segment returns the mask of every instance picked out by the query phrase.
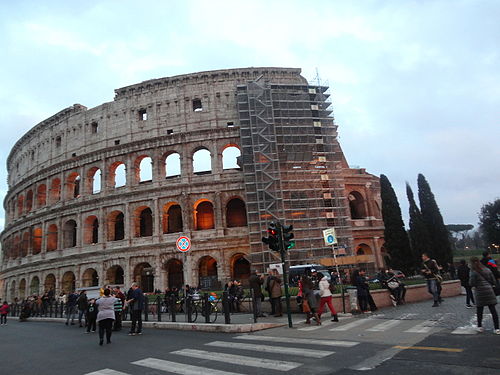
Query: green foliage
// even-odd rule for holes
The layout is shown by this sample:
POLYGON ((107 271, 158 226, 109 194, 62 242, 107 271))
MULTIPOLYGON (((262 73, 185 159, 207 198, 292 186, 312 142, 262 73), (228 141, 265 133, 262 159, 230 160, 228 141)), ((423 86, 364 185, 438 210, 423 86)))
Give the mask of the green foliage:
POLYGON ((380 178, 382 205, 382 215, 385 227, 384 231, 385 245, 386 250, 390 257, 389 263, 392 268, 401 270, 406 273, 410 273, 414 267, 414 261, 409 241, 402 218, 400 206, 393 188, 390 182, 386 176, 382 174, 380 178))
POLYGON ((444 222, 434 196, 427 181, 423 175, 419 174, 417 179, 418 185, 418 192, 421 214, 427 228, 431 242, 431 247, 428 252, 430 256, 436 260, 442 266, 453 260, 451 244, 449 238, 449 233, 444 224, 444 222))
POLYGON ((415 201, 413 192, 409 184, 407 182, 406 187, 407 195, 409 203, 409 234, 413 257, 415 264, 415 270, 418 270, 421 263, 421 254, 425 252, 429 252, 431 248, 431 243, 429 233, 426 226, 420 211, 415 201))
POLYGON ((494 202, 490 202, 482 206, 479 216, 480 223, 480 227, 483 232, 488 245, 489 246, 493 244, 500 245, 500 199, 496 199, 494 202))
POLYGON ((473 229, 474 227, 473 225, 469 224, 447 224, 449 225, 445 225, 448 231, 456 233, 462 232, 466 232, 473 229))

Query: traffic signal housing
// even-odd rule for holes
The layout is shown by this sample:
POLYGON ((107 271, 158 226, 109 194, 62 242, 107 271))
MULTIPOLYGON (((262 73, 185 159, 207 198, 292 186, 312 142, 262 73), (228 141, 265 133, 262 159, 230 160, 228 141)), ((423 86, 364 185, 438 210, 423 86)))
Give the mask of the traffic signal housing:
POLYGON ((273 222, 270 222, 268 226, 267 233, 268 231, 268 237, 262 237, 262 242, 268 245, 269 249, 273 250, 274 251, 280 252, 281 250, 280 241, 281 243, 281 230, 280 226, 273 222))
POLYGON ((295 246, 295 241, 293 240, 294 236, 293 232, 293 225, 287 225, 289 226, 284 225, 282 228, 283 236, 283 247, 285 251, 295 246))

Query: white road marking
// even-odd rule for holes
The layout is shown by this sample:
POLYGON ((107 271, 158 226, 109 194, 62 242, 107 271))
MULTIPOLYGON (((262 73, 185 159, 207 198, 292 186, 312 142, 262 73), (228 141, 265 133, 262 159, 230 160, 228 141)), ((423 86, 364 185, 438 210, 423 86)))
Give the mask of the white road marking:
POLYGON ((90 373, 84 374, 87 375, 129 375, 129 374, 122 372, 105 368, 107 369, 104 369, 90 373))
POLYGON ((388 320, 388 321, 378 324, 375 326, 371 328, 367 329, 367 331, 376 332, 378 332, 385 331, 394 327, 400 324, 401 324, 402 321, 400 320, 388 320))
POLYGON ((399 352, 403 350, 403 349, 394 348, 390 348, 380 352, 373 356, 368 358, 360 363, 350 368, 354 370, 363 371, 370 370, 376 367, 382 363, 390 359, 399 352))
POLYGON ((438 322, 434 321, 427 320, 425 321, 420 323, 411 328, 404 331, 404 332, 411 333, 427 333, 431 331, 437 323, 438 322))
POLYGON ((138 361, 132 362, 132 364, 140 366, 164 371, 177 374, 186 375, 243 375, 238 373, 224 371, 202 367, 195 366, 179 363, 153 358, 148 358, 138 361))
POLYGON ((374 319, 356 319, 355 321, 336 327, 329 329, 329 331, 346 331, 359 326, 368 322, 373 322, 374 319))
POLYGON ((479 333, 478 332, 477 329, 473 327, 459 327, 450 333, 455 334, 470 335, 479 333))
POLYGON ((243 335, 241 336, 234 337, 234 339, 247 340, 254 341, 275 342, 296 344, 317 345, 332 346, 347 347, 351 347, 355 346, 359 344, 359 342, 349 341, 327 340, 305 339, 298 338, 280 337, 261 336, 251 335, 243 335))
POLYGON ((241 343, 230 343, 222 341, 213 341, 204 345, 219 347, 235 349, 239 349, 272 353, 286 354, 306 357, 317 358, 322 358, 330 355, 336 353, 332 351, 315 350, 302 348, 285 347, 266 345, 260 345, 241 343))
POLYGON ((189 357, 210 360, 219 361, 225 363, 269 369, 281 371, 288 371, 303 365, 300 363, 266 359, 253 357, 230 354, 224 353, 190 349, 184 349, 176 351, 170 353, 189 357))
MULTIPOLYGON (((332 325, 335 322, 327 321, 319 325, 314 325, 306 327, 300 328, 297 330, 304 331, 312 331, 317 330, 326 326, 332 325)), ((312 324, 315 324, 315 322, 316 321, 312 320, 312 324)))

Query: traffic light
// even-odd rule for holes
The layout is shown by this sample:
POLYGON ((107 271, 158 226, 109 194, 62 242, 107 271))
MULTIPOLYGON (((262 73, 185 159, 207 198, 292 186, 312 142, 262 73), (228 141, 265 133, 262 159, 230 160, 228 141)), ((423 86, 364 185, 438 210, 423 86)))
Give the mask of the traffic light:
POLYGON ((268 231, 268 237, 262 237, 262 242, 268 245, 271 250, 279 252, 280 250, 281 234, 281 230, 280 226, 273 222, 270 222, 268 226, 267 233, 268 231))
POLYGON ((283 240, 284 246, 283 246, 285 251, 295 246, 295 241, 293 241, 294 235, 292 232, 293 230, 293 225, 290 225, 286 226, 286 225, 282 227, 283 235, 283 240))

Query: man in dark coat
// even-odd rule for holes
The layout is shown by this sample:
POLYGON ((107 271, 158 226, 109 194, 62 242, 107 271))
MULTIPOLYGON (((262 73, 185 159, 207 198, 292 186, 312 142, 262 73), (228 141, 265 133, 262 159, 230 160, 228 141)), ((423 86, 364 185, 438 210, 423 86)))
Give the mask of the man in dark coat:
POLYGON ((131 316, 131 327, 129 335, 142 335, 142 312, 144 308, 144 301, 145 297, 142 291, 139 287, 137 283, 132 283, 130 297, 126 302, 130 306, 131 316))
POLYGON ((85 290, 82 290, 77 300, 77 305, 79 313, 78 316, 79 327, 83 327, 82 320, 83 317, 88 306, 88 299, 85 290))
POLYGON ((423 267, 421 271, 425 277, 427 282, 428 292, 433 295, 434 305, 433 303, 432 307, 438 307, 440 302, 442 301, 440 294, 441 288, 440 284, 442 279, 439 273, 439 268, 440 268, 435 260, 430 258, 427 253, 423 253, 422 256, 423 263, 423 267))
POLYGON ((461 282, 462 288, 463 286, 466 292, 466 307, 468 308, 472 308, 471 301, 473 304, 475 303, 474 298, 472 291, 472 287, 470 285, 469 281, 470 273, 470 269, 467 265, 465 260, 462 259, 460 262, 460 265, 457 270, 457 274, 458 278, 461 282))
POLYGON ((261 309, 263 293, 261 288, 264 282, 264 278, 263 275, 258 275, 256 270, 254 269, 249 279, 249 284, 250 288, 253 292, 253 303, 255 307, 255 312, 258 317, 264 317, 265 315, 263 314, 261 309))

